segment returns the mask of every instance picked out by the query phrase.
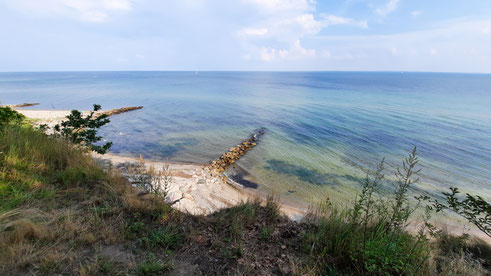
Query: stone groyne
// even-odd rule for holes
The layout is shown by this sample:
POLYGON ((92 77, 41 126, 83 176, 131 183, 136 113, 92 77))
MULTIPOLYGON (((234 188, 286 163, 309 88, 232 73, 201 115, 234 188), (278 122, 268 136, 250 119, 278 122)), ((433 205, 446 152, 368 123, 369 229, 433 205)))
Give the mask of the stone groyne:
POLYGON ((220 175, 224 172, 233 164, 238 160, 248 151, 252 150, 256 146, 258 142, 260 137, 265 134, 265 128, 260 128, 255 130, 253 134, 248 138, 244 140, 239 144, 235 147, 230 148, 227 152, 222 155, 217 159, 211 162, 208 166, 209 171, 213 174, 220 175))

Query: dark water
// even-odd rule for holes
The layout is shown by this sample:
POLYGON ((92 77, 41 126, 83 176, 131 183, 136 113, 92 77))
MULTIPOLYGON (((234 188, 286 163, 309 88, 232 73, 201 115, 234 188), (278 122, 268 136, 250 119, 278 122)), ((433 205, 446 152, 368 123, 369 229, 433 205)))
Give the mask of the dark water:
POLYGON ((112 153, 133 156, 139 154, 151 159, 204 163, 211 161, 248 136, 255 129, 264 126, 267 130, 259 145, 238 162, 241 173, 240 178, 248 185, 259 184, 259 188, 279 193, 298 201, 322 199, 326 197, 343 200, 358 190, 367 168, 374 168, 383 156, 387 158, 389 175, 413 146, 418 146, 423 170, 417 189, 434 192, 453 186, 491 198, 491 75, 417 73, 297 72, 293 73, 249 72, 62 72, 58 73, 0 73, 0 102, 7 104, 26 102, 41 102, 35 109, 89 109, 94 102, 100 104, 106 109, 143 104, 144 109, 112 117, 111 122, 101 133, 113 143, 112 153))

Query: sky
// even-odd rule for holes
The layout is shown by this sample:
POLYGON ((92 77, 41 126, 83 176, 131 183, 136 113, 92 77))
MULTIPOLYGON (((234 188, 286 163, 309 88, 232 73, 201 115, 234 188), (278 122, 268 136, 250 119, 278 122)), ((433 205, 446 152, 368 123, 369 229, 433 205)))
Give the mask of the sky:
POLYGON ((131 70, 250 71, 403 71, 491 73, 491 0, 240 0, 0 0, 0 71, 80 71, 131 70))

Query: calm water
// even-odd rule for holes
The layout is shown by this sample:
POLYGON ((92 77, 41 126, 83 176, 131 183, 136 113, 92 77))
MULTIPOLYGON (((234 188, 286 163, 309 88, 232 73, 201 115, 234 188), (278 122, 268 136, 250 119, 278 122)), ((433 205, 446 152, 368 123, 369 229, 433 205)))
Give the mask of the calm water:
POLYGON ((322 200, 326 197, 342 202, 358 190, 368 168, 373 168, 382 157, 386 157, 389 175, 414 145, 418 147, 423 168, 421 180, 415 190, 435 193, 453 185, 491 199, 491 75, 419 73, 373 73, 321 72, 317 73, 217 72, 66 72, 62 73, 0 73, 0 102, 7 104, 30 102, 41 102, 35 109, 89 109, 94 102, 100 104, 106 109, 143 104, 145 109, 112 117, 111 122, 101 133, 114 143, 112 153, 133 156, 140 154, 150 159, 203 163, 209 162, 248 136, 254 129, 265 127, 267 131, 259 145, 236 164, 242 173, 245 180, 259 184, 259 190, 273 191, 290 200, 301 202, 322 200))

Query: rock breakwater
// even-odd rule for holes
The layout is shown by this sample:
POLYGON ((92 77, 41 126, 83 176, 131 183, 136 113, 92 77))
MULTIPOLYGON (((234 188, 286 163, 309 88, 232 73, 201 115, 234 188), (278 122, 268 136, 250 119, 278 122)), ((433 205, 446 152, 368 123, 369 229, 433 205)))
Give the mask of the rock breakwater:
POLYGON ((256 146, 258 142, 260 137, 265 134, 265 128, 260 128, 255 130, 252 135, 248 138, 244 140, 236 146, 231 148, 217 159, 213 161, 208 165, 208 169, 210 173, 216 175, 220 175, 224 172, 233 164, 243 156, 244 156, 246 152, 252 150, 256 146))
POLYGON ((111 116, 127 112, 135 110, 141 109, 144 107, 142 106, 136 106, 132 107, 126 107, 115 109, 110 110, 106 111, 101 111, 100 114, 104 114, 108 116, 108 117, 111 116))

